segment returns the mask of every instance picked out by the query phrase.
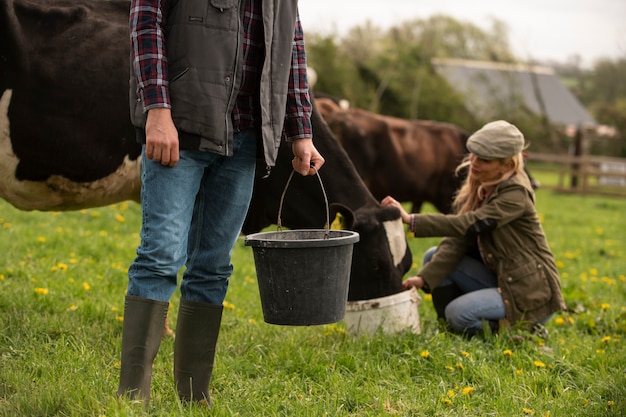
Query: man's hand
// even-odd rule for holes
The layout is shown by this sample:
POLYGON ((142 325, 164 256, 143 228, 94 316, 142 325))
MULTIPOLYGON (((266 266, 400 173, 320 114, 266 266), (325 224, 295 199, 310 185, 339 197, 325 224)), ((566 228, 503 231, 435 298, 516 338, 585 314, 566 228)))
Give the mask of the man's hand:
POLYGON ((404 289, 407 290, 411 288, 412 287, 416 287, 414 288, 419 289, 423 287, 425 283, 422 277, 420 276, 416 276, 408 278, 402 283, 404 289))
POLYGON ((294 155, 292 162, 293 169, 304 176, 313 175, 321 168, 325 161, 324 159, 314 146, 311 138, 305 138, 301 139, 297 139, 292 142, 292 151, 294 155))
POLYGON ((176 165, 179 159, 179 146, 178 133, 171 116, 171 112, 169 108, 153 108, 148 111, 146 126, 146 154, 148 158, 163 165, 172 167, 176 165))

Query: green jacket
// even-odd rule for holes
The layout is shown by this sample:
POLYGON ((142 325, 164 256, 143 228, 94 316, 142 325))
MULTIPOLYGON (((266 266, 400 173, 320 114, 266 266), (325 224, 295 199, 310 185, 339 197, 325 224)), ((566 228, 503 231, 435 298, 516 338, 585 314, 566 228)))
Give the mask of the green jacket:
POLYGON ((520 321, 532 324, 555 312, 566 308, 562 295, 558 271, 534 205, 534 193, 526 175, 516 175, 496 186, 481 207, 474 211, 459 215, 427 214, 415 216, 415 237, 445 236, 431 261, 427 263, 419 273, 431 289, 435 288, 446 276, 452 272, 464 256, 476 248, 478 235, 484 260, 497 275, 499 291, 503 299, 507 319, 513 324, 520 321))

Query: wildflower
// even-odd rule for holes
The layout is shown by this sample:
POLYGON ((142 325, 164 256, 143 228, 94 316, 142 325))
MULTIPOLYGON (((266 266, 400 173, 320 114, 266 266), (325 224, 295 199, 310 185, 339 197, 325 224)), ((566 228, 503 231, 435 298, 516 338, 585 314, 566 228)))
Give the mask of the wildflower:
POLYGON ((249 276, 245 276, 244 278, 244 282, 245 281, 249 283, 254 284, 255 282, 255 280, 249 276))
POLYGON ((513 354, 512 350, 506 349, 503 351, 503 355, 507 357, 511 357, 513 354))
POLYGON ((469 352, 463 351, 461 353, 463 356, 468 358, 472 356, 471 355, 469 352))
POLYGON ((523 374, 523 370, 519 369, 518 368, 515 372, 517 376, 521 376, 523 374))
POLYGON ((536 360, 535 362, 534 360, 534 365, 539 368, 542 368, 546 366, 543 362, 536 360))
POLYGON ((125 222, 125 218, 120 214, 119 213, 115 215, 115 219, 119 222, 121 223, 125 222))
POLYGON ((524 414, 529 415, 533 415, 536 413, 531 409, 527 408, 523 408, 522 410, 524 414))
POLYGON ((562 269, 564 266, 564 262, 560 261, 558 261, 556 262, 557 268, 562 269))
POLYGON ((41 295, 47 295, 49 292, 50 291, 46 288, 44 288, 38 287, 34 289, 35 293, 41 295))
POLYGON ((441 400, 444 404, 448 405, 452 405, 450 404, 452 403, 450 399, 446 398, 442 398, 442 400, 441 400))
POLYGON ((0 281, 4 280, 5 278, 4 274, 0 274, 0 281))
POLYGON ((614 406, 615 404, 616 403, 612 400, 610 400, 609 402, 608 400, 607 406, 610 407, 614 406))
POLYGON ((420 357, 425 358, 425 359, 429 357, 430 355, 429 351, 424 351, 420 352, 420 357))
POLYGON ((76 305, 72 305, 68 308, 69 310, 70 311, 75 311, 78 307, 76 305))
POLYGON ((230 303, 226 301, 223 302, 223 307, 227 309, 234 310, 235 308, 234 304, 230 303))
POLYGON ((39 236, 37 240, 39 241, 37 242, 44 243, 46 242, 46 238, 42 236, 39 236))
POLYGON ((85 291, 89 291, 91 289, 90 285, 86 282, 83 282, 82 286, 85 291))
POLYGON ((71 258, 69 261, 69 263, 74 265, 78 263, 78 260, 75 258, 71 258))
POLYGON ((593 269, 590 269, 589 273, 593 276, 597 276, 598 274, 598 270, 595 268, 591 268, 593 269))
POLYGON ((561 317, 559 317, 555 319, 555 324, 559 325, 563 325, 565 323, 565 319, 561 317))
POLYGON ((96 210, 92 211, 91 211, 90 215, 93 217, 99 217, 100 215, 99 211, 94 211, 96 210))
POLYGON ((57 265, 57 267, 58 269, 63 271, 67 271, 68 267, 68 265, 64 263, 59 262, 57 265))
POLYGON ((116 316, 115 320, 116 319, 118 321, 123 322, 124 320, 124 316, 116 316))
POLYGON ((602 303, 601 305, 601 309, 604 310, 608 310, 610 308, 610 304, 606 303, 602 303))
POLYGON ((449 398, 454 398, 455 394, 454 390, 449 390, 448 389, 447 394, 449 398))
POLYGON ((454 371, 454 367, 450 366, 451 365, 446 365, 445 368, 446 369, 450 371, 454 371))
POLYGON ((474 387, 470 387, 465 387, 462 391, 462 395, 468 395, 474 391, 474 387))
POLYGON ((257 321, 253 318, 249 318, 248 321, 249 324, 255 324, 256 322, 257 321))
POLYGON ((432 300, 432 294, 428 293, 430 294, 426 294, 423 296, 424 300, 432 300))
POLYGON ((3 228, 8 229, 11 227, 11 224, 7 222, 6 222, 4 223, 3 224, 3 228))
POLYGON ((461 370, 464 370, 464 366, 460 363, 458 363, 454 366, 457 366, 455 367, 461 370))
POLYGON ((611 337, 610 336, 606 336, 604 337, 603 337, 601 341, 603 342, 601 343, 607 343, 611 341, 611 337))

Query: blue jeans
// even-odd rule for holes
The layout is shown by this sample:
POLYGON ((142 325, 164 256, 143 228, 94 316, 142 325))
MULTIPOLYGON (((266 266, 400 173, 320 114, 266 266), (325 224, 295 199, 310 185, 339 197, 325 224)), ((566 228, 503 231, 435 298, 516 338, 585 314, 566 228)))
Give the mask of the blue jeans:
POLYGON ((137 250, 137 255, 128 272, 129 282, 127 294, 160 301, 168 301, 177 287, 179 270, 185 265, 181 287, 181 298, 191 301, 214 304, 222 304, 226 294, 229 278, 233 270, 231 262, 232 251, 246 216, 252 194, 256 161, 256 135, 254 129, 234 134, 234 156, 226 157, 209 152, 191 151, 181 151, 179 161, 175 167, 166 167, 147 158, 144 151, 142 158, 142 186, 141 195, 142 217, 141 242, 137 250))
MULTIPOLYGON (((496 323, 501 319, 505 318, 505 310, 502 298, 498 291, 497 276, 485 266, 483 262, 472 257, 465 256, 450 275, 445 278, 439 285, 440 287, 455 284, 463 294, 449 303, 445 310, 446 320, 454 331, 462 333, 474 334, 483 330, 483 321, 496 323)), ((424 264, 429 263, 438 247, 433 247, 426 251, 423 260, 424 264)))

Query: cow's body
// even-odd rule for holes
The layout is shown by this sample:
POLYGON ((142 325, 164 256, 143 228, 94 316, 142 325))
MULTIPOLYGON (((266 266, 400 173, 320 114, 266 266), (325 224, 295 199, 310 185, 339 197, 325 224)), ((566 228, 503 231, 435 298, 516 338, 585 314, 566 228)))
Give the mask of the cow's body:
POLYGON ((324 118, 349 155, 357 170, 374 196, 380 200, 390 194, 400 201, 413 203, 413 212, 418 212, 424 202, 431 202, 440 212, 450 213, 453 197, 460 184, 459 179, 455 174, 455 169, 467 153, 465 146, 468 136, 463 130, 451 124, 418 120, 408 120, 377 114, 356 108, 344 109, 325 98, 318 98, 318 105, 323 111, 324 118))
MULTIPOLYGON (((140 148, 129 120, 128 91, 129 46, 127 25, 129 5, 128 1, 70 0, 0 0, 0 91, 2 98, 0 109, 0 196, 18 208, 28 210, 69 210, 104 205, 125 200, 140 200, 140 148)), ((402 278, 412 263, 398 210, 381 207, 362 181, 351 162, 318 113, 314 110, 313 127, 315 144, 327 161, 320 173, 332 209, 343 214, 347 228, 359 232, 360 240, 354 247, 349 299, 358 301, 400 292, 402 278)), ((259 170, 252 203, 244 229, 245 233, 255 232, 276 221, 280 197, 291 170, 291 151, 286 144, 280 151, 277 164, 268 178, 262 178, 265 169, 259 170)), ((317 178, 295 175, 283 205, 282 225, 292 228, 322 228, 326 220, 324 201, 317 178)))

